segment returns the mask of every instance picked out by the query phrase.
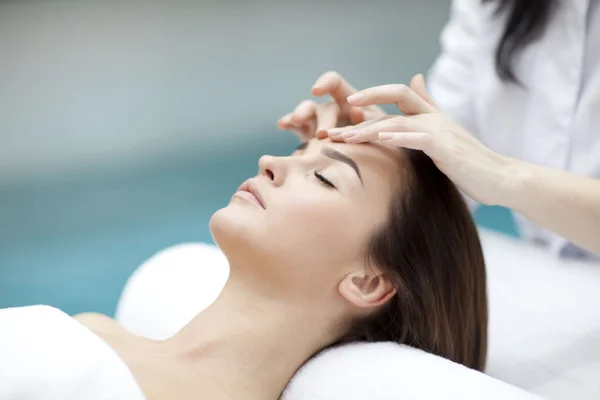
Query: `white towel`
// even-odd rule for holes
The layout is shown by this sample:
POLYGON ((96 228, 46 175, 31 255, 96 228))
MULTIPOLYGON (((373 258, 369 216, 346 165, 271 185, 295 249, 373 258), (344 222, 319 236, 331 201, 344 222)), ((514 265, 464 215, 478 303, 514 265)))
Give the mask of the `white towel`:
POLYGON ((508 400, 543 400, 537 396, 450 361, 407 346, 383 342, 381 343, 355 343, 323 352, 306 363, 294 376, 283 395, 281 400, 363 400, 367 399, 386 400, 508 400))
POLYGON ((62 311, 48 306, 32 306, 19 308, 0 309, 0 400, 71 400, 115 400, 120 399, 141 400, 145 398, 128 368, 113 350, 101 339, 62 311))

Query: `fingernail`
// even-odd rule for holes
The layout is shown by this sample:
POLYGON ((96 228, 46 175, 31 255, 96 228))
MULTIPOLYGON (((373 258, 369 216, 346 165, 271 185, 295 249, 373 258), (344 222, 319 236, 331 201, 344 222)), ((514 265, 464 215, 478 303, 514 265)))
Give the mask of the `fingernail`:
POLYGON ((348 131, 344 133, 343 132, 342 137, 345 139, 350 139, 356 136, 359 133, 356 131, 348 131))
POLYGON ((389 133, 382 132, 384 133, 379 133, 379 139, 382 140, 391 140, 393 138, 393 134, 389 133))
POLYGON ((337 132, 338 131, 334 132, 327 132, 329 137, 337 138, 338 137, 342 135, 342 132, 337 132))
POLYGON ((347 101, 351 103, 356 103, 354 104, 360 103, 363 99, 364 97, 362 93, 355 93, 355 94, 348 96, 347 101))

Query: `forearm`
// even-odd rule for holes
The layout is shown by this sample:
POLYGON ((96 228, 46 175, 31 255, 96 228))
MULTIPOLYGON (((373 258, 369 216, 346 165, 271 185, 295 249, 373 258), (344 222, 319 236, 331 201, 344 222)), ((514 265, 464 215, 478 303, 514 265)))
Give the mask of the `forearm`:
POLYGON ((600 180, 593 179, 569 173, 564 171, 552 169, 514 160, 510 162, 506 172, 505 183, 502 188, 501 205, 513 209, 532 221, 564 237, 575 244, 594 252, 600 255, 600 180))

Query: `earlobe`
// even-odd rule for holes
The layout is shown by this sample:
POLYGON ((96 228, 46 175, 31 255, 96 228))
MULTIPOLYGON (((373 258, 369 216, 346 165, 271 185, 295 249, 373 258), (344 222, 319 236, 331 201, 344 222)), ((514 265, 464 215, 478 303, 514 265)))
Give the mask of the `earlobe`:
POLYGON ((378 307, 386 303, 389 299, 395 295, 396 290, 389 276, 381 273, 373 274, 362 272, 354 272, 345 276, 343 280, 340 282, 338 290, 345 299, 355 306, 365 309, 378 307))

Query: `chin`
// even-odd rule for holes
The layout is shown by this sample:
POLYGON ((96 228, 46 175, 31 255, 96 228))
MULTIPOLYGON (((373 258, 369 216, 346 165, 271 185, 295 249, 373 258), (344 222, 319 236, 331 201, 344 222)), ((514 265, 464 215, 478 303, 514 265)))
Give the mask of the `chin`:
POLYGON ((235 258, 242 257, 244 261, 248 261, 248 258, 255 258, 260 251, 260 247, 255 242, 259 236, 253 227, 256 223, 246 211, 237 207, 236 205, 230 205, 219 210, 212 215, 209 224, 209 228, 213 239, 216 245, 220 248, 231 263, 235 262, 235 258))
POLYGON ((233 240, 237 240, 247 234, 247 229, 245 226, 244 219, 241 213, 235 211, 230 205, 215 212, 212 216, 209 223, 209 228, 214 241, 221 248, 227 247, 227 243, 233 240))

